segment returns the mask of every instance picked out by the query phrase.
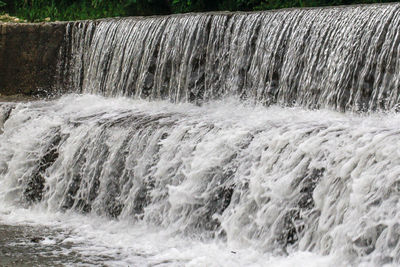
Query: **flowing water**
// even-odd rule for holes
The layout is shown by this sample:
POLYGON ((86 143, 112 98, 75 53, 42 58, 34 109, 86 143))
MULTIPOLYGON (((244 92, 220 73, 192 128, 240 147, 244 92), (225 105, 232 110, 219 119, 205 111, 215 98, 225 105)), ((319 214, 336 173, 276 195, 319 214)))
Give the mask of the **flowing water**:
POLYGON ((357 111, 398 108, 400 100, 400 33, 400 3, 391 5, 361 6, 341 8, 311 9, 298 9, 273 12, 242 14, 197 14, 166 17, 80 22, 71 23, 68 28, 65 52, 74 56, 67 59, 62 70, 68 74, 72 90, 109 96, 131 96, 144 99, 168 99, 174 102, 188 101, 197 103, 232 95, 236 95, 243 99, 265 104, 299 105, 311 108, 331 108, 357 111))
POLYGON ((398 265, 400 260, 400 115, 396 113, 400 102, 400 35, 400 4, 317 9, 289 10, 259 13, 194 14, 165 17, 116 19, 69 23, 61 53, 59 88, 74 92, 52 100, 0 104, 0 236, 0 265, 80 266, 287 266, 398 265))

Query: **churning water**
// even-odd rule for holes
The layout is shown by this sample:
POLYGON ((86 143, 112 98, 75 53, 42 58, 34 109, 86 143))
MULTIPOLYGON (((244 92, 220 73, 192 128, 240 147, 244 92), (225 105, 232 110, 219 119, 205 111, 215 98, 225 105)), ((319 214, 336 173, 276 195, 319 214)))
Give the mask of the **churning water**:
POLYGON ((175 264, 193 263, 222 265, 226 263, 263 264, 276 260, 283 265, 286 260, 270 258, 265 255, 288 255, 288 265, 295 256, 315 261, 307 252, 315 253, 315 258, 327 254, 332 261, 339 259, 354 263, 369 261, 380 263, 399 262, 399 234, 400 116, 396 114, 378 114, 367 116, 342 114, 331 111, 308 111, 297 108, 246 106, 235 101, 211 102, 200 107, 189 104, 173 104, 159 101, 149 102, 119 98, 108 99, 97 96, 70 95, 57 100, 19 104, 13 109, 0 138, 0 201, 7 204, 1 214, 2 220, 26 220, 39 223, 44 215, 33 215, 40 210, 56 220, 56 225, 72 226, 77 235, 90 235, 87 240, 101 247, 97 253, 127 253, 125 260, 143 254, 142 262, 152 263, 159 258, 175 264), (90 215, 82 227, 82 218, 70 212, 66 215, 58 212, 71 210, 90 215), (14 210, 14 206, 26 206, 30 204, 34 206, 31 211, 14 210), (107 216, 111 222, 103 222, 107 216), (154 234, 162 229, 162 234, 154 234))
POLYGON ((316 266, 400 264, 400 117, 397 113, 400 93, 400 4, 390 5, 301 10, 243 14, 200 14, 153 18, 137 18, 69 23, 60 61, 60 87, 82 94, 69 94, 53 100, 14 104, 8 103, 0 105, 0 221, 2 233, 24 233, 35 247, 18 240, 1 253, 8 256, 19 251, 41 255, 36 264, 87 265, 136 266, 149 265, 206 266, 316 266))

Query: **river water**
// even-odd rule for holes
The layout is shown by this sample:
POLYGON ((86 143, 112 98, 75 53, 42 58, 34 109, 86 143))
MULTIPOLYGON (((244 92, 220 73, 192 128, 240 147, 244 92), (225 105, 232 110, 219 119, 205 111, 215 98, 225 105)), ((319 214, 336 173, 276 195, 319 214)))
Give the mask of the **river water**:
POLYGON ((8 218, 1 221, 0 232, 2 237, 0 266, 7 266, 291 266, 295 264, 299 266, 332 266, 343 261, 327 256, 322 256, 308 252, 298 252, 288 257, 265 253, 246 247, 214 241, 202 241, 174 236, 167 231, 138 225, 134 225, 128 222, 112 222, 99 218, 88 218, 73 214, 50 214, 38 211, 29 213, 25 210, 13 211, 14 220, 8 218))

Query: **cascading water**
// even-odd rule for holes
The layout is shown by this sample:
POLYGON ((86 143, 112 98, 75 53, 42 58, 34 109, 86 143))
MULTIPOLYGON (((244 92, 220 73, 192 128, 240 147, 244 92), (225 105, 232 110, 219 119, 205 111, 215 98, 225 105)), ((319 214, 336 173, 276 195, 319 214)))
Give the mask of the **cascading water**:
POLYGON ((400 4, 231 14, 198 14, 151 18, 133 18, 69 23, 62 55, 60 83, 83 95, 66 95, 56 100, 0 105, 0 222, 48 224, 71 231, 68 235, 43 241, 63 249, 72 240, 78 240, 79 253, 91 264, 107 261, 111 265, 243 265, 310 266, 355 264, 362 265, 400 264, 400 116, 394 112, 400 102, 400 4), (327 109, 365 111, 369 113, 341 113, 327 109), (99 253, 107 254, 105 258, 97 258, 99 253))
POLYGON ((369 110, 397 108, 400 101, 400 70, 399 51, 400 4, 387 5, 283 11, 245 14, 198 14, 167 17, 80 22, 71 23, 68 28, 67 39, 73 58, 66 63, 73 89, 88 93, 100 93, 107 96, 131 96, 154 99, 169 99, 175 102, 185 101, 200 102, 212 99, 219 99, 227 95, 236 95, 243 99, 269 104, 299 105, 311 108, 331 107, 341 110, 369 110))

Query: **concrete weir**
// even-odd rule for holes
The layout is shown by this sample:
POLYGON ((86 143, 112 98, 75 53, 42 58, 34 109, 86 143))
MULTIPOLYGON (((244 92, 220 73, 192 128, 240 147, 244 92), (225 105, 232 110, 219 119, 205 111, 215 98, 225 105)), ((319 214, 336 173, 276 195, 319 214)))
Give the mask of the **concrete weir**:
POLYGON ((41 95, 50 92, 55 83, 58 69, 57 65, 60 52, 60 48, 63 43, 67 22, 57 22, 55 23, 0 23, 0 96, 6 96, 19 94, 26 95, 41 95))

